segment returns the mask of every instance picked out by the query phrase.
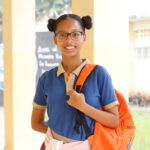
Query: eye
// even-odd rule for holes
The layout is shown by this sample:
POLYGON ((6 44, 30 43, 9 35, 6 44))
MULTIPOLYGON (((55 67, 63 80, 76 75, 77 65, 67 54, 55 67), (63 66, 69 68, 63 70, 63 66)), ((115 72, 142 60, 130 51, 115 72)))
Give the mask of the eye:
POLYGON ((73 37, 77 37, 81 36, 81 33, 79 32, 74 32, 70 35, 73 37))
POLYGON ((63 38, 67 36, 66 35, 65 33, 59 33, 59 37, 63 38))

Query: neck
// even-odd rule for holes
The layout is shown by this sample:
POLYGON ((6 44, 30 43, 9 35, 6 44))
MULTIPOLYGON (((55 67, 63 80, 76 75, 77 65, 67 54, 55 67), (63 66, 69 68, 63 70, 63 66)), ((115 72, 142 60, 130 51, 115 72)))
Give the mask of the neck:
POLYGON ((62 57, 62 64, 64 68, 64 69, 67 73, 68 75, 79 66, 80 66, 81 62, 82 64, 82 59, 79 57, 71 57, 67 58, 69 57, 65 58, 67 57, 62 57))

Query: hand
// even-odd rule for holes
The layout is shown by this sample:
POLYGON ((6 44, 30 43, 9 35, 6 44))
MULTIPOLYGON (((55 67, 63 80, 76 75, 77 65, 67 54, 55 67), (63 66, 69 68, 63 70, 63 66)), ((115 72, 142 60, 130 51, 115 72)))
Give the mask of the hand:
POLYGON ((70 97, 70 98, 67 102, 69 105, 81 111, 82 111, 86 103, 85 98, 83 93, 78 93, 74 90, 73 89, 68 92, 68 93, 70 97))
POLYGON ((52 135, 50 128, 48 128, 46 133, 45 142, 45 146, 47 146, 50 140, 53 138, 52 135))

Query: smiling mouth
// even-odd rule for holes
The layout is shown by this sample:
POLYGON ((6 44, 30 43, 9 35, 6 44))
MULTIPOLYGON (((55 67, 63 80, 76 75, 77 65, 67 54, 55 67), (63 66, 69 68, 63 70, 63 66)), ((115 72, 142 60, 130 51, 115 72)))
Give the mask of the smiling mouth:
POLYGON ((71 50, 75 48, 75 46, 66 46, 65 49, 71 50))

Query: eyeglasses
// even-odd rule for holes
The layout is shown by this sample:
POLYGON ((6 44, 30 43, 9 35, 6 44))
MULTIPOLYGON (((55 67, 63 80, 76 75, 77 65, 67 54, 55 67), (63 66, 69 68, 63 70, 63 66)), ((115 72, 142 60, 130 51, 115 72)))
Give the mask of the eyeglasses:
POLYGON ((77 41, 81 40, 82 36, 83 34, 84 36, 84 32, 76 31, 74 32, 68 33, 58 32, 60 33, 55 33, 55 35, 58 41, 62 41, 61 42, 66 40, 68 37, 69 36, 70 36, 72 40, 77 41))

